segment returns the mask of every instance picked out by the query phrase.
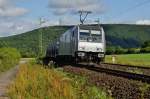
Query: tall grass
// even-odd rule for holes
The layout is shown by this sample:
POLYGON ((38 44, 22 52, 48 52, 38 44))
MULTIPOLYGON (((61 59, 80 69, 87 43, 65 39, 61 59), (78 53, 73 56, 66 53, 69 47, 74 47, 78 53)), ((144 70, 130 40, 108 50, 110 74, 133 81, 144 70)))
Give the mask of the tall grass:
POLYGON ((20 58, 20 53, 14 48, 0 48, 0 72, 3 72, 9 69, 14 66, 19 62, 20 58))
POLYGON ((66 76, 69 74, 64 73, 64 72, 53 69, 46 69, 40 66, 41 65, 36 65, 32 66, 31 64, 23 64, 20 68, 19 72, 16 79, 13 84, 9 87, 8 95, 9 95, 11 99, 108 99, 107 94, 101 90, 93 86, 85 86, 85 79, 75 76, 72 78, 70 77, 72 76, 66 76))

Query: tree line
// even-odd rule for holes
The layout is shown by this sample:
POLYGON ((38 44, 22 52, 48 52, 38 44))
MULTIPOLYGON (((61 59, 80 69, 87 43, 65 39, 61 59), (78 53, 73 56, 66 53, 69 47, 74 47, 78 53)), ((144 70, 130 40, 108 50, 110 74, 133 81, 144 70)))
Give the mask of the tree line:
POLYGON ((150 41, 145 41, 140 48, 123 48, 119 46, 117 46, 107 47, 106 52, 106 54, 110 55, 113 54, 132 54, 145 53, 150 53, 150 41))

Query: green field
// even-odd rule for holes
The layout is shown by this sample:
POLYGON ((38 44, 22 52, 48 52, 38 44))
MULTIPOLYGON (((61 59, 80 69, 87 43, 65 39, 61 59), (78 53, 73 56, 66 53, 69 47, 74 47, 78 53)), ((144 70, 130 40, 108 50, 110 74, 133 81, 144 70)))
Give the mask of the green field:
MULTIPOLYGON (((115 64, 124 64, 127 65, 125 64, 130 65, 139 66, 150 67, 150 54, 128 54, 124 55, 114 55, 116 56, 115 60, 115 64)), ((112 63, 112 55, 107 55, 105 61, 107 63, 112 63)))

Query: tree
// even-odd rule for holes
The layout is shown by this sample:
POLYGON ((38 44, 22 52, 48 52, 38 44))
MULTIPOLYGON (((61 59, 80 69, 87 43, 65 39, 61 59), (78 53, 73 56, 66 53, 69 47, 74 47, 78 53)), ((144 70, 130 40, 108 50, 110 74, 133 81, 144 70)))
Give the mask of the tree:
POLYGON ((144 47, 146 48, 141 48, 140 52, 143 53, 150 53, 150 47, 144 47))
POLYGON ((142 48, 150 47, 150 39, 149 41, 145 41, 143 45, 142 44, 142 48))
POLYGON ((109 55, 116 53, 115 52, 115 47, 109 47, 107 48, 106 49, 106 54, 109 55))
POLYGON ((136 54, 140 52, 140 49, 136 48, 129 48, 127 52, 127 54, 136 54))
POLYGON ((123 54, 127 52, 127 50, 122 48, 123 47, 117 46, 115 52, 117 54, 123 54))

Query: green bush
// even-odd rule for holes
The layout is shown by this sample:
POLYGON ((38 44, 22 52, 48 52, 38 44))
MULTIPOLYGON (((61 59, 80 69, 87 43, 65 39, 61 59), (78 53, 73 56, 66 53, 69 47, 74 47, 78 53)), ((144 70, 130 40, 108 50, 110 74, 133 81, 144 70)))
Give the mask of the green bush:
POLYGON ((0 72, 1 72, 5 71, 9 69, 13 66, 14 66, 19 62, 20 58, 20 53, 14 48, 0 48, 0 72))
POLYGON ((135 54, 140 53, 140 49, 136 48, 129 48, 127 52, 127 54, 135 54))
POLYGON ((127 50, 122 48, 123 47, 118 46, 117 48, 116 46, 115 54, 124 54, 128 51, 127 50))
POLYGON ((143 45, 142 44, 142 48, 150 47, 150 39, 149 41, 145 41, 143 45))
POLYGON ((106 50, 106 54, 108 55, 115 54, 115 47, 107 47, 106 50))
POLYGON ((106 48, 106 53, 107 55, 118 54, 125 54, 127 51, 127 49, 125 49, 119 46, 115 47, 110 47, 106 48))
POLYGON ((150 47, 145 47, 147 48, 141 48, 140 52, 143 53, 150 53, 150 47))

